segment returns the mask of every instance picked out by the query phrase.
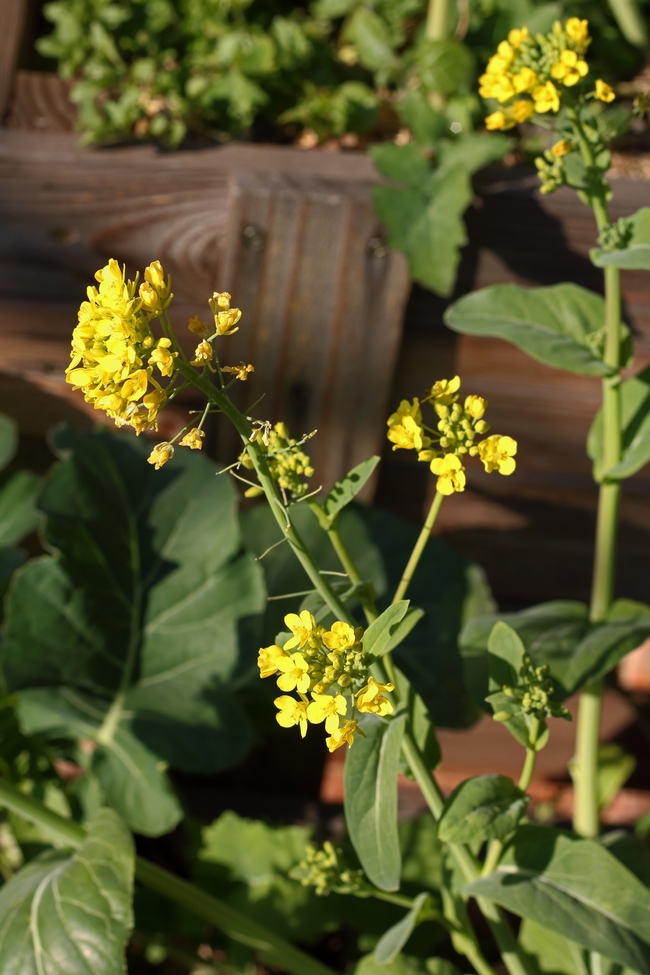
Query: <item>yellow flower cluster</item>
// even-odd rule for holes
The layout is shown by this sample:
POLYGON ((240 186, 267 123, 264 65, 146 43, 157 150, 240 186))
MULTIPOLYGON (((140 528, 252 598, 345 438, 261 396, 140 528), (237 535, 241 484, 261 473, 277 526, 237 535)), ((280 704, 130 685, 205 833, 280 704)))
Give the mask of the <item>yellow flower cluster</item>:
MULTIPOLYGON (((535 114, 557 113, 560 109, 566 90, 574 87, 589 74, 589 66, 584 58, 590 41, 587 21, 572 16, 563 25, 557 20, 549 33, 532 36, 526 27, 510 31, 508 40, 501 42, 480 79, 479 93, 485 98, 494 99, 505 107, 490 114, 486 119, 486 127, 491 130, 505 130, 529 119, 535 114)), ((611 101, 615 94, 606 83, 598 79, 592 96, 603 101, 611 101)))
POLYGON ((117 425, 131 425, 138 434, 149 427, 155 427, 158 412, 166 399, 166 392, 153 377, 154 369, 167 379, 173 375, 176 352, 171 351, 171 340, 165 337, 155 340, 150 325, 151 319, 160 316, 172 300, 170 278, 166 280, 160 262, 154 262, 145 269, 143 282, 138 289, 137 280, 127 280, 124 269, 113 259, 95 274, 99 287, 92 286, 87 289, 88 300, 82 303, 72 338, 71 364, 66 371, 66 382, 83 391, 85 400, 114 419, 117 425))
MULTIPOLYGON (((309 485, 302 479, 312 477, 314 472, 309 456, 303 452, 298 441, 291 437, 284 422, 280 422, 270 429, 256 430, 252 439, 256 440, 266 457, 271 475, 283 492, 287 492, 294 498, 302 497, 309 492, 309 485)), ((253 470, 253 464, 247 451, 243 451, 238 460, 246 469, 253 470)), ((263 493, 262 488, 256 486, 248 489, 245 493, 245 497, 255 497, 263 493)))
POLYGON ((285 615, 285 623, 292 634, 282 647, 276 644, 259 649, 258 664, 262 678, 277 675, 277 687, 285 693, 274 701, 278 710, 277 721, 283 728, 298 726, 302 737, 306 735, 308 725, 324 723, 327 734, 326 744, 331 753, 345 744, 352 746, 355 734, 364 734, 358 726, 357 713, 371 713, 383 716, 393 713, 393 705, 385 695, 394 689, 392 684, 381 684, 368 674, 367 657, 360 643, 364 631, 339 620, 328 630, 318 624, 310 612, 285 615), (297 697, 289 695, 296 691, 297 697))
POLYGON ((510 475, 515 469, 516 441, 507 436, 493 435, 476 443, 476 437, 487 433, 490 425, 483 419, 488 403, 480 396, 468 395, 462 405, 458 402, 461 379, 457 376, 450 380, 443 379, 435 383, 422 400, 432 405, 438 418, 436 430, 428 427, 423 422, 420 401, 416 398, 411 402, 403 399, 397 411, 389 417, 387 438, 393 443, 393 449, 410 449, 418 451, 418 461, 429 462, 431 471, 437 476, 437 491, 445 496, 463 491, 466 483, 465 469, 462 459, 465 455, 478 456, 488 473, 496 470, 503 475, 510 475))

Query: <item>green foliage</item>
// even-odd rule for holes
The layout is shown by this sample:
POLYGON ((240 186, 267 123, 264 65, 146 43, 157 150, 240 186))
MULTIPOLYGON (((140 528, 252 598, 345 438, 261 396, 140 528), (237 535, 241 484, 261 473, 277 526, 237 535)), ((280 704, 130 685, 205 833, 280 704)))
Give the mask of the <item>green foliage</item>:
POLYGON ((379 461, 379 456, 373 456, 355 467, 342 479, 333 486, 323 501, 321 505, 330 525, 333 523, 340 511, 350 503, 362 489, 372 475, 379 461))
MULTIPOLYGON (((530 289, 508 284, 489 287, 460 299, 445 313, 445 320, 452 329, 463 334, 500 338, 508 341, 542 363, 582 375, 601 376, 612 374, 613 370, 604 361, 604 302, 601 297, 574 284, 560 284, 545 288, 530 289)), ((627 362, 631 351, 629 331, 624 331, 623 363, 627 362)))
POLYGON ((126 969, 125 948, 131 931, 134 858, 133 842, 129 832, 111 809, 100 810, 90 827, 87 838, 76 852, 50 850, 43 853, 26 866, 0 890, 0 967, 5 975, 56 975, 64 970, 67 975, 113 975, 126 969))
POLYGON ((401 745, 404 732, 405 716, 396 717, 389 723, 370 714, 359 723, 366 737, 358 737, 347 757, 345 769, 345 812, 347 829, 352 843, 368 878, 381 890, 391 891, 399 888, 401 862, 397 826, 397 778, 399 770, 401 745))
POLYGON ((431 896, 424 891, 414 899, 413 905, 404 917, 384 934, 375 948, 375 959, 379 964, 384 965, 393 962, 401 950, 405 947, 418 923, 427 916, 427 906, 431 896))
POLYGON ((622 453, 621 460, 611 469, 606 472, 603 468, 603 421, 602 408, 598 412, 591 426, 587 441, 587 453, 594 463, 593 476, 599 482, 605 480, 617 480, 629 477, 641 470, 650 460, 650 367, 621 384, 622 453))
POLYGON ((130 439, 70 432, 58 435, 56 444, 67 457, 51 471, 38 502, 46 517, 45 537, 58 554, 32 561, 16 576, 8 604, 2 664, 9 689, 17 692, 23 729, 55 737, 88 738, 95 744, 87 774, 96 777, 112 805, 135 829, 153 835, 170 829, 181 815, 164 773, 164 762, 192 771, 213 772, 239 761, 252 741, 250 723, 229 685, 246 666, 240 648, 244 619, 262 610, 263 586, 258 568, 241 550, 233 488, 205 458, 184 454, 160 476, 148 464, 138 443, 130 439))
POLYGON ((503 840, 514 830, 525 811, 528 799, 514 784, 511 779, 498 775, 483 775, 463 781, 447 799, 439 824, 439 838, 445 842, 453 843, 481 842, 494 839, 503 840))
MULTIPOLYGON (((370 624, 364 633, 362 640, 362 644, 364 651, 378 658, 387 652, 397 635, 397 631, 407 612, 409 604, 409 600, 402 600, 390 606, 375 620, 370 624)), ((404 635, 408 634, 409 630, 404 635)))
POLYGON ((515 913, 603 955, 644 975, 650 970, 650 891, 602 845, 594 841, 575 838, 559 830, 533 826, 520 827, 513 842, 504 855, 497 870, 467 887, 469 893, 488 897, 515 913))
POLYGON ((641 207, 631 218, 624 218, 611 228, 615 233, 610 235, 612 247, 607 249, 601 248, 591 250, 590 255, 593 263, 599 267, 616 267, 621 269, 638 270, 650 270, 650 207, 641 207))

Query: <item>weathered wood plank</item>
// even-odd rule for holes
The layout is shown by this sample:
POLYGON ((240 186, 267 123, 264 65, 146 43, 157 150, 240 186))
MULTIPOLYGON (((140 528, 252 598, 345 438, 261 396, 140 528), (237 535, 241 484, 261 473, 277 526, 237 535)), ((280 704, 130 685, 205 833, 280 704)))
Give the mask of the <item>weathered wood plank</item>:
POLYGON ((27 0, 3 0, 0 4, 0 125, 4 118, 12 93, 14 75, 26 14, 27 0))
POLYGON ((68 96, 73 82, 48 72, 30 71, 20 69, 15 72, 12 92, 5 118, 5 126, 12 129, 33 130, 41 132, 72 132, 75 128, 77 117, 77 109, 68 96))

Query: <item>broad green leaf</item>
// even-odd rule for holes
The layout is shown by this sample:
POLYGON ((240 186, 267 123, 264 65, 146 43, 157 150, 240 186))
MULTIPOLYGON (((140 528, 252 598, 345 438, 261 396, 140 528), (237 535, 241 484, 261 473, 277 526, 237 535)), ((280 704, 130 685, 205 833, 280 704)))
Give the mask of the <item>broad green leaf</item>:
POLYGON ((516 914, 539 924, 644 975, 650 972, 650 891, 601 844, 591 840, 577 839, 562 831, 546 827, 522 826, 493 873, 470 884, 465 891, 474 896, 485 896, 516 914))
MULTIPOLYGON (((418 89, 407 89, 395 105, 395 109, 400 119, 412 132, 417 145, 428 148, 434 148, 441 137, 449 133, 449 122, 445 114, 433 108, 423 93, 418 89)), ((375 160, 377 167, 383 172, 380 164, 375 160)), ((371 147, 371 155, 376 147, 371 147)))
POLYGON ((460 249, 468 240, 462 216, 473 196, 469 178, 464 168, 445 170, 438 175, 434 172, 427 183, 426 192, 411 188, 401 189, 383 186, 373 188, 373 198, 378 215, 387 228, 390 245, 404 253, 408 259, 411 276, 419 283, 445 297, 453 291, 460 249))
POLYGON ((322 503, 322 507, 331 522, 344 507, 348 505, 361 490, 373 473, 379 461, 379 456, 373 456, 355 467, 342 479, 333 486, 322 503))
POLYGON ((112 811, 105 809, 98 813, 89 830, 87 838, 76 852, 50 850, 34 859, 0 890, 0 969, 4 975, 98 975, 116 975, 126 970, 125 949, 133 923, 131 906, 133 886, 134 853, 131 835, 112 811))
POLYGON ((511 343, 539 361, 551 366, 584 375, 601 376, 610 374, 614 371, 604 363, 602 349, 604 338, 604 301, 602 297, 573 284, 561 284, 543 288, 530 289, 511 284, 494 286, 469 294, 453 304, 445 314, 445 319, 450 328, 460 333, 501 338, 511 343))
POLYGON ((643 12, 637 0, 609 0, 609 6, 625 39, 630 43, 644 50, 648 48, 648 32, 643 12))
POLYGON ((616 602, 613 606, 608 621, 601 625, 594 626, 575 648, 571 657, 562 668, 556 668, 554 676, 558 677, 567 695, 573 693, 587 683, 599 679, 613 669, 625 655, 638 647, 650 634, 650 609, 642 604, 634 604, 630 607, 628 601, 624 601, 628 615, 618 616, 616 602))
POLYGON ((362 644, 364 651, 378 658, 387 652, 389 644, 398 626, 404 618, 409 606, 409 600, 402 600, 385 609, 377 619, 372 622, 363 635, 362 644))
POLYGON ((354 975, 425 975, 425 971, 420 960, 399 954, 391 963, 381 964, 376 960, 374 953, 361 957, 354 971, 354 975))
POLYGON ((451 169, 461 165, 471 175, 491 163, 500 160, 512 147, 513 141, 506 136, 493 133, 469 133, 454 140, 448 139, 440 141, 439 152, 439 165, 441 169, 451 169))
POLYGON ((636 766, 636 759, 631 755, 625 752, 621 746, 615 743, 608 743, 599 745, 598 754, 597 779, 598 801, 600 810, 606 808, 615 797, 633 772, 636 766))
POLYGON ((524 951, 534 958, 540 972, 544 975, 590 975, 583 956, 583 950, 579 945, 557 933, 550 931, 529 919, 525 918, 522 923, 519 934, 519 942, 524 951))
POLYGON ((408 728, 416 743, 430 771, 437 768, 441 759, 441 752, 434 724, 427 708, 421 697, 407 681, 402 672, 397 670, 401 697, 406 699, 408 728))
POLYGON ((528 799, 510 778, 498 775, 483 775, 463 781, 447 799, 439 824, 438 834, 441 840, 450 843, 467 843, 498 839, 502 840, 515 829, 526 809, 528 799))
MULTIPOLYGON (((628 245, 624 249, 613 251, 607 251, 597 248, 590 251, 591 260, 596 266, 601 267, 613 266, 621 269, 638 270, 650 270, 650 207, 642 207, 632 216, 632 235, 628 245)), ((616 0, 617 4, 622 0, 616 0)))
POLYGON ((600 482, 606 477, 613 480, 626 478, 632 476, 650 461, 650 366, 635 376, 621 383, 621 401, 623 436, 621 461, 608 471, 603 470, 603 418, 602 407, 597 413, 589 431, 587 442, 587 453, 594 463, 593 477, 600 482))
POLYGON ((439 891, 442 886, 442 847, 437 836, 437 825, 428 811, 415 819, 404 821, 399 824, 399 831, 403 860, 402 881, 439 891))
POLYGON ((4 469, 14 457, 18 446, 18 431, 17 426, 14 420, 4 414, 0 414, 0 470, 4 469))
POLYGON ((36 498, 40 485, 40 478, 29 472, 21 471, 12 475, 0 488, 0 546, 12 546, 18 544, 23 538, 37 527, 41 519, 36 507, 36 498))
POLYGON ((422 609, 417 608, 409 610, 400 623, 394 627, 389 641, 383 653, 392 651, 403 642, 418 623, 425 615, 422 609))
POLYGON ((423 189, 431 173, 430 165, 420 149, 414 145, 397 146, 393 143, 381 143, 371 147, 370 152, 373 162, 381 174, 394 181, 404 184, 408 187, 419 190, 423 189))
POLYGON ((413 906, 401 920, 387 931, 380 939, 375 948, 374 956, 378 964, 385 965, 393 962, 408 941, 415 928, 419 922, 422 911, 430 897, 428 893, 424 892, 417 895, 413 902, 413 906))
POLYGON ((423 39, 409 53, 409 59, 412 64, 407 76, 417 81, 427 93, 432 92, 448 95, 456 94, 470 83, 472 68, 472 56, 465 45, 453 39, 431 40, 423 39))
POLYGON ((345 39, 352 43, 356 48, 361 65, 374 72, 379 72, 384 75, 396 66, 397 60, 394 50, 390 31, 385 21, 366 6, 360 6, 353 13, 345 26, 344 33, 345 39))
POLYGON ((163 770, 166 762, 189 771, 210 773, 238 762, 252 741, 252 731, 232 686, 253 663, 243 660, 240 644, 247 619, 264 608, 261 570, 241 549, 233 488, 207 459, 184 451, 158 473, 146 461, 146 446, 131 438, 70 432, 60 436, 57 445, 69 454, 48 476, 39 504, 46 517, 46 537, 60 555, 34 560, 17 573, 9 596, 2 661, 8 687, 25 700, 25 718, 33 729, 77 738, 80 720, 85 726, 84 736, 97 742, 92 764, 112 805, 135 827, 142 829, 146 811, 157 805, 156 833, 172 827, 181 814, 166 785, 163 770), (39 718, 38 697, 47 697, 48 716, 39 718))
POLYGON ((525 648, 517 632, 503 621, 495 623, 488 640, 488 672, 490 693, 486 699, 493 709, 495 719, 501 721, 516 740, 526 748, 533 747, 538 750, 544 747, 548 739, 548 728, 543 720, 539 726, 530 715, 523 712, 519 700, 504 692, 504 687, 517 687, 520 683, 520 673, 525 652, 525 648), (534 741, 530 736, 533 725, 535 729, 534 741))
POLYGON ((371 715, 359 723, 367 738, 357 736, 346 757, 345 774, 345 815, 348 833, 364 870, 371 882, 382 890, 391 891, 399 889, 401 862, 397 825, 397 784, 401 746, 405 725, 406 715, 400 715, 386 722, 371 715))

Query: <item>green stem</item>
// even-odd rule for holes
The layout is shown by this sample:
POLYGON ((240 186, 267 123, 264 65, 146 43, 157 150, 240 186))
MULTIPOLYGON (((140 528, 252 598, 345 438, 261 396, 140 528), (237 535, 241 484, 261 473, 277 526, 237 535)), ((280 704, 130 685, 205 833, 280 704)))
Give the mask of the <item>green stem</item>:
MULTIPOLYGON (((334 975, 330 969, 255 921, 251 920, 229 905, 213 897, 194 885, 179 878, 147 860, 137 856, 135 874, 139 882, 189 910, 221 930, 234 940, 257 950, 272 963, 296 975, 334 975)), ((33 799, 24 795, 4 780, 0 780, 0 805, 42 828, 60 844, 77 848, 83 843, 87 835, 83 827, 52 812, 33 799)))
POLYGON ((450 0, 429 0, 426 24, 426 38, 431 41, 444 40, 449 36, 450 4, 450 0))
POLYGON ((444 496, 437 490, 424 524, 407 564, 392 601, 396 603, 404 598, 422 554, 431 534, 444 496))

